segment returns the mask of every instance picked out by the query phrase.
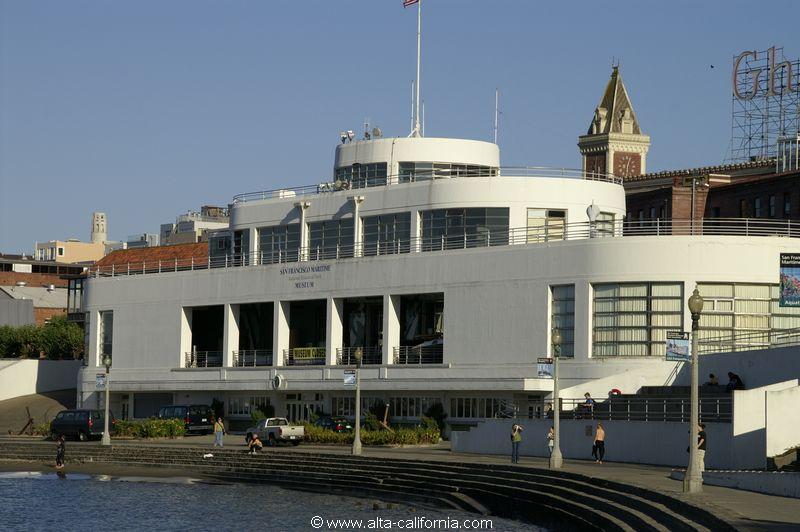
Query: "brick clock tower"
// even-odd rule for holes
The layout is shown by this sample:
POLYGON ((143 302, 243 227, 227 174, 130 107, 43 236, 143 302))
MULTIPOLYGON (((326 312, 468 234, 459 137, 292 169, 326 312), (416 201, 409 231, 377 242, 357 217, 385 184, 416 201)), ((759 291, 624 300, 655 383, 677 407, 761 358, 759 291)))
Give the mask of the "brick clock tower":
POLYGON ((585 175, 590 176, 594 173, 603 174, 612 174, 623 179, 646 173, 646 157, 650 143, 650 137, 642 133, 630 100, 620 75, 618 66, 615 66, 600 103, 596 109, 587 134, 580 136, 578 144, 582 157, 582 169, 585 175))

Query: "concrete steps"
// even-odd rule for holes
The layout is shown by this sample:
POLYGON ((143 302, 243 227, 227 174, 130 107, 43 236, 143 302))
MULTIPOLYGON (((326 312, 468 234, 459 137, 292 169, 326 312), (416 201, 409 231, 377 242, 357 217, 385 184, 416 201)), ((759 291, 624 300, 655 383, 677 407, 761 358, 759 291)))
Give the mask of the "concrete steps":
MULTIPOLYGON (((729 525, 704 510, 656 492, 566 472, 496 465, 368 458, 334 454, 268 450, 252 457, 241 450, 191 447, 119 445, 107 448, 92 444, 72 444, 67 449, 67 462, 95 462, 134 466, 183 468, 208 478, 226 481, 267 483, 300 490, 376 497, 397 502, 412 502, 475 512, 489 512, 494 515, 531 522, 564 530, 565 523, 575 530, 675 531, 690 530, 733 530, 729 525), (211 452, 215 457, 203 460, 202 455, 211 452)), ((46 442, 10 442, 0 442, 0 460, 23 460, 52 463, 54 458, 54 444, 46 442)))

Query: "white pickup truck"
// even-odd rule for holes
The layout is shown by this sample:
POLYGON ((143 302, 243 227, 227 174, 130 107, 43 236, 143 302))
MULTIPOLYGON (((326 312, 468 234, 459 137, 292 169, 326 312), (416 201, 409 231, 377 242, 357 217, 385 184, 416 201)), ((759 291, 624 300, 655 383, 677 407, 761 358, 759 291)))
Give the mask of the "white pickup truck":
POLYGON ((269 445, 275 445, 280 442, 286 442, 296 446, 300 444, 304 437, 304 427, 297 425, 290 425, 286 418, 267 418, 261 420, 253 427, 247 428, 245 440, 248 445, 254 434, 257 434, 260 440, 269 445))

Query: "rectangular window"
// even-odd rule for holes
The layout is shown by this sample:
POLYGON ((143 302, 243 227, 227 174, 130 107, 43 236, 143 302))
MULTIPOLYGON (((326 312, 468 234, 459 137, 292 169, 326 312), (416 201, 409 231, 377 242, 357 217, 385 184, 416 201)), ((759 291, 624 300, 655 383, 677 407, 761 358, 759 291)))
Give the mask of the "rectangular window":
POLYGON ((113 311, 100 311, 99 314, 98 330, 99 346, 99 356, 101 363, 103 355, 112 355, 113 337, 113 311))
POLYGON ((471 165, 456 163, 428 162, 399 162, 399 182, 403 183, 444 178, 469 177, 487 177, 496 176, 498 169, 493 167, 478 165, 471 165))
POLYGON ((266 227, 258 228, 259 240, 259 253, 261 263, 269 263, 292 262, 297 261, 299 257, 300 243, 300 223, 266 227))
POLYGON ((362 223, 364 250, 364 255, 370 256, 387 254, 406 253, 410 251, 411 216, 410 212, 403 212, 376 216, 362 217, 362 223))
POLYGON ((593 339, 593 356, 661 356, 668 331, 682 331, 683 308, 682 283, 645 283, 594 284, 593 339))
POLYGON ((388 401, 389 407, 389 416, 393 418, 421 418, 435 403, 441 403, 440 399, 433 397, 390 397, 388 401))
POLYGON ((754 216, 757 218, 762 217, 763 213, 762 203, 761 198, 755 198, 754 201, 754 216))
POLYGON ((491 397, 455 397, 450 399, 450 410, 449 417, 460 419, 493 418, 509 414, 507 402, 499 398, 491 397))
POLYGON ((783 210, 784 218, 790 218, 791 214, 791 197, 790 193, 786 192, 788 193, 784 193, 784 205, 783 210))
POLYGON ((565 357, 574 357, 574 335, 575 299, 575 289, 574 285, 551 286, 551 329, 559 329, 562 339, 560 350, 560 356, 565 357))
POLYGON ((800 307, 779 307, 779 284, 712 283, 698 283, 698 288, 704 299, 704 306, 700 322, 700 339, 714 339, 714 344, 720 351, 746 349, 762 347, 770 344, 773 333, 788 329, 800 328, 800 307))
POLYGON ((774 218, 776 215, 777 211, 776 196, 774 195, 770 195, 768 200, 769 202, 769 217, 774 218))
POLYGON ((257 396, 232 396, 228 398, 226 406, 228 416, 239 416, 248 417, 256 410, 270 405, 270 397, 263 395, 257 396))
POLYGON ((566 214, 566 210, 560 210, 529 208, 527 211, 527 243, 531 243, 544 242, 552 240, 563 240, 565 235, 566 214))
POLYGON ((614 236, 614 224, 615 218, 613 213, 605 212, 600 212, 596 220, 595 227, 595 237, 614 236))
POLYGON ((746 199, 742 199, 740 200, 739 209, 739 214, 741 218, 746 218, 750 216, 749 204, 748 203, 746 199))
POLYGON ((347 188, 362 188, 378 186, 382 186, 387 184, 387 163, 374 163, 364 164, 356 163, 350 166, 340 167, 335 170, 335 180, 347 183, 347 188))
POLYGON ((233 244, 233 253, 231 259, 234 265, 245 265, 249 263, 249 230, 234 231, 233 244))
POLYGON ((354 218, 308 223, 309 233, 309 260, 352 257, 354 249, 354 218))
POLYGON ((508 243, 509 217, 509 208, 470 208, 468 209, 443 209, 420 212, 421 221, 422 251, 505 245, 508 243))
POLYGON ((649 212, 649 216, 652 220, 656 219, 656 211, 655 207, 650 207, 649 212))
POLYGON ((58 247, 58 256, 64 256, 64 248, 62 247, 58 247))

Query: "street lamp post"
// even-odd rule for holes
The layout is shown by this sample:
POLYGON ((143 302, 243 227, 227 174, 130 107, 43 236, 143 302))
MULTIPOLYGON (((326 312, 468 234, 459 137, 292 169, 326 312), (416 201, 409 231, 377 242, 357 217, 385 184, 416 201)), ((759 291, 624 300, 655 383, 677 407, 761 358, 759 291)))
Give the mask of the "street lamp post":
POLYGON ((702 491, 702 474, 697 445, 698 441, 699 409, 699 376, 698 341, 699 323, 704 301, 696 287, 688 301, 688 305, 691 315, 692 322, 691 357, 691 405, 690 426, 689 461, 683 483, 683 491, 689 493, 698 493, 702 491))
POLYGON ((106 354, 102 356, 102 361, 105 367, 105 386, 104 424, 104 428, 101 445, 105 446, 109 446, 111 445, 109 429, 109 409, 110 385, 109 381, 111 364, 112 362, 111 355, 106 354))
POLYGON ((552 469, 560 469, 563 464, 563 459, 560 447, 560 408, 559 385, 559 363, 560 349, 562 338, 559 329, 553 329, 551 339, 552 347, 553 369, 553 422, 554 435, 553 442, 553 448, 548 465, 552 469))
POLYGON ((360 368, 362 360, 362 352, 361 348, 357 348, 354 353, 356 365, 355 373, 356 373, 355 413, 355 419, 354 438, 352 448, 352 455, 362 455, 362 444, 360 436, 360 417, 361 413, 360 396, 360 368))

